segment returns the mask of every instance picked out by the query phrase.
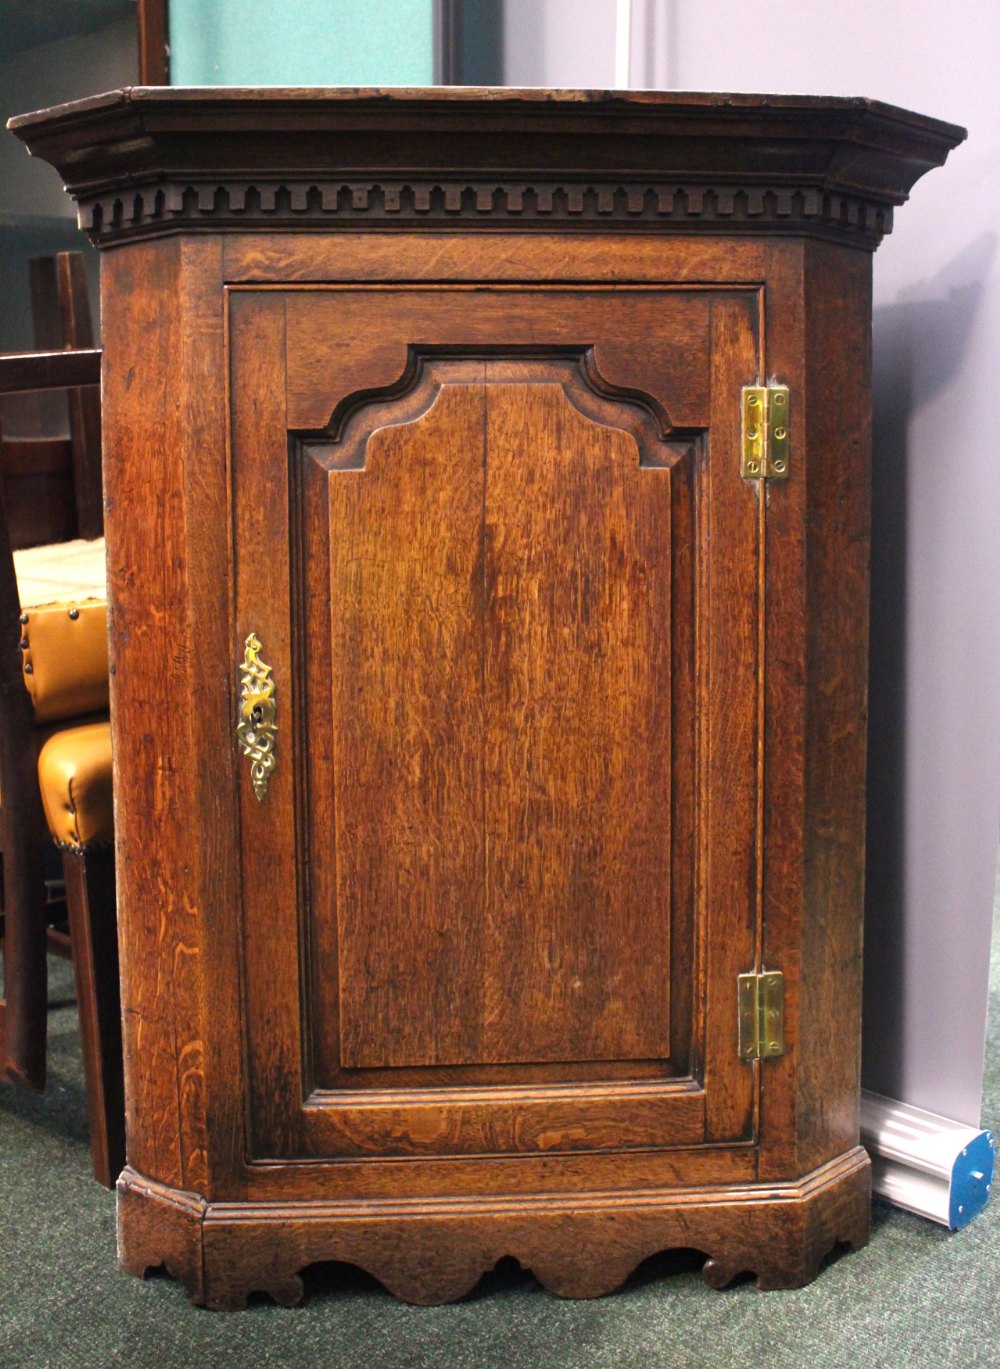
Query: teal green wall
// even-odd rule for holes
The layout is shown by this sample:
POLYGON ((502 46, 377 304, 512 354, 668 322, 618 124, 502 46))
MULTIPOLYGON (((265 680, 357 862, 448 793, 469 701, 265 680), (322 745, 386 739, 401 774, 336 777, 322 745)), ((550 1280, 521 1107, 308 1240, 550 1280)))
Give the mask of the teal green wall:
POLYGON ((169 0, 170 81, 175 85, 430 85, 433 80, 433 0, 169 0))

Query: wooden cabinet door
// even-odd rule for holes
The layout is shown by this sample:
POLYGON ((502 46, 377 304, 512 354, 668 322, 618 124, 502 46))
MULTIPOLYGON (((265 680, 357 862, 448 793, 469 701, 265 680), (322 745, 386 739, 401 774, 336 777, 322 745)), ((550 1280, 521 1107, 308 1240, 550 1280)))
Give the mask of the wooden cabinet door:
POLYGON ((736 975, 754 966, 757 940, 759 492, 739 477, 739 391, 758 377, 756 292, 739 290, 575 287, 232 289, 229 294, 236 663, 253 633, 275 689, 275 765, 262 799, 241 756, 242 937, 252 1159, 530 1154, 686 1146, 753 1139, 755 1070, 737 1059, 736 975))

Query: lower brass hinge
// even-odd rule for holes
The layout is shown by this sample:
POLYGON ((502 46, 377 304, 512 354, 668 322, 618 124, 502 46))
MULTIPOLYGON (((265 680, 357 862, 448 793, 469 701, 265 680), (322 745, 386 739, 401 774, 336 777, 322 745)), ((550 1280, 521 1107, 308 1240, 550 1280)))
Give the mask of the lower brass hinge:
POLYGON ((775 971, 738 975, 739 1056, 745 1060, 768 1059, 784 1054, 784 998, 782 973, 775 971))
POLYGON ((742 391, 741 477, 749 479, 787 479, 789 474, 789 391, 787 385, 745 386, 742 391))

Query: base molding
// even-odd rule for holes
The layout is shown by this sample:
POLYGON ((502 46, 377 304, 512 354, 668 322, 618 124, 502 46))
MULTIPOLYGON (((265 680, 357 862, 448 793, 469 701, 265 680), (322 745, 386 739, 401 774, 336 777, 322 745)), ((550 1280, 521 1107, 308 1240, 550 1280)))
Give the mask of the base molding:
POLYGON ((663 1191, 636 1191, 476 1198, 245 1203, 214 1202, 161 1185, 127 1168, 118 1183, 119 1260, 125 1271, 140 1276, 161 1265, 185 1287, 191 1302, 217 1309, 242 1308, 251 1292, 266 1292, 280 1305, 291 1306, 302 1298, 301 1269, 318 1261, 340 1261, 360 1266, 402 1301, 426 1305, 454 1301, 469 1292, 502 1257, 512 1256, 551 1292, 565 1298, 593 1298, 616 1290, 645 1258, 671 1248, 693 1248, 705 1253, 704 1279, 718 1289, 743 1272, 753 1272, 761 1289, 798 1288, 815 1278, 826 1255, 839 1243, 857 1250, 867 1242, 870 1222, 870 1164, 859 1146, 792 1183, 725 1185, 663 1191))

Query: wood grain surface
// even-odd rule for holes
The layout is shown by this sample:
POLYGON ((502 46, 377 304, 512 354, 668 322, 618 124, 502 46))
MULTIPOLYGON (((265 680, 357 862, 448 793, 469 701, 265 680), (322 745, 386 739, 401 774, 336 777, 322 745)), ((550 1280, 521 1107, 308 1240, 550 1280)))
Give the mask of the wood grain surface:
POLYGON ((714 1107, 713 1140, 750 1137, 754 1073, 734 1057, 735 1001, 716 988, 753 963, 755 939, 757 580, 735 569, 757 557, 756 491, 741 483, 724 395, 755 372, 756 293, 570 291, 539 291, 406 291, 231 292, 237 652, 254 616, 281 694, 279 772, 263 806, 243 783, 244 917, 254 1152, 263 1156, 565 1151, 699 1142, 714 1107), (293 427, 285 492, 274 483, 287 426, 293 427), (707 955, 706 918, 728 924, 718 949, 707 955), (388 311, 415 341, 403 349, 381 322, 388 311), (288 407, 275 380, 287 355, 288 407), (488 341, 490 323, 510 341, 488 341))
POLYGON ((942 160, 962 131, 864 101, 658 96, 220 94, 148 91, 108 96, 19 122, 17 132, 74 175, 88 227, 102 244, 106 498, 129 1165, 120 1196, 122 1262, 136 1274, 163 1261, 200 1303, 235 1307, 257 1288, 291 1303, 310 1260, 351 1259, 417 1303, 459 1297, 500 1257, 513 1253, 557 1294, 588 1297, 615 1287, 644 1256, 674 1244, 703 1250, 710 1284, 752 1269, 764 1286, 798 1286, 836 1241, 867 1238, 867 1162, 856 1148, 864 778, 870 254, 917 174, 942 160), (739 478, 740 387, 772 379, 791 387, 790 479, 765 486, 739 478), (252 632, 277 684, 277 769, 262 803, 234 735, 241 657, 252 632), (785 1053, 760 1064, 738 1059, 736 976, 767 967, 785 976, 785 1053))
POLYGON ((494 383, 489 362, 452 365, 429 413, 413 424, 380 429, 368 443, 365 470, 330 476, 331 584, 339 885, 342 1064, 348 1067, 669 1057, 669 475, 665 468, 642 469, 630 435, 600 428, 571 407, 553 364, 527 365, 521 382, 494 383))
POLYGON ((857 1134, 860 1079, 861 1003, 861 909, 864 896, 865 792, 871 431, 868 405, 843 413, 844 394, 868 394, 871 381, 871 258, 823 245, 770 245, 767 362, 806 398, 797 420, 807 464, 782 498, 769 500, 767 534, 767 637, 765 765, 765 838, 768 860, 764 891, 764 954, 768 965, 800 964, 803 972, 786 978, 786 1033, 790 1051, 768 1071, 770 1086, 762 1099, 761 1174, 768 1177, 821 1162, 838 1153, 857 1134))
POLYGON ((681 236, 692 230, 734 238, 767 234, 824 238, 874 249, 919 175, 942 163, 966 130, 865 98, 602 90, 267 88, 260 90, 141 87, 104 93, 10 120, 10 130, 56 167, 79 205, 79 222, 99 244, 178 231, 257 232, 418 232, 458 228, 465 233, 579 231, 681 236))
MULTIPOLYGON (((141 363, 145 371, 229 339, 229 373, 184 382, 182 421, 208 436, 229 413, 228 461, 199 467, 189 443, 163 450, 169 500, 153 536, 116 522, 117 611, 139 603, 127 556, 142 572, 147 636, 161 665, 116 679, 128 801, 172 813, 172 832, 186 831, 175 788, 214 746, 224 765, 188 817, 213 823, 219 844, 179 867, 153 844, 146 863, 124 862, 126 1023, 132 1083, 130 1163, 159 1184, 222 1201, 294 1205, 259 1237, 286 1274, 264 1286, 286 1301, 296 1295, 295 1261, 365 1255, 315 1208, 297 1236, 295 1203, 466 1198, 477 1242, 492 1223, 477 1195, 658 1191, 755 1192, 759 1165, 782 1184, 850 1149, 851 1069, 821 1063, 848 1040, 846 1027, 826 1044, 809 1028, 809 1087, 797 1082, 804 964, 815 967, 834 994, 838 971, 826 954, 857 922, 847 904, 830 905, 824 933, 808 936, 794 904, 795 790, 782 791, 808 741, 795 744, 796 654, 827 650, 822 631, 807 648, 794 558, 805 541, 794 480, 760 504, 758 487, 739 481, 735 393, 763 372, 759 286, 733 288, 721 257, 717 287, 505 286, 231 288, 227 320, 208 303, 222 258, 209 246, 163 251, 114 277, 132 292, 205 282, 204 307, 141 363), (202 743, 171 744, 151 772, 150 731, 135 722, 166 706, 175 672, 170 606, 189 596, 216 614, 197 640, 204 677, 226 681, 224 707, 201 715, 202 743), (279 766, 264 804, 254 797, 231 731, 238 661, 253 630, 278 681, 279 766), (735 975, 764 961, 784 969, 790 1010, 788 1055, 763 1067, 736 1058, 735 975), (208 815, 225 803, 229 774, 238 796, 227 820, 208 815), (228 504, 232 539, 206 534, 228 504), (175 1021, 187 1023, 191 1041, 176 1055, 175 1021), (787 885, 776 884, 780 851, 791 861, 787 885), (825 1076, 833 1088, 820 1108, 812 1099, 825 1076)), ((195 1277, 188 1258, 208 1209, 181 1205, 183 1234, 160 1233, 159 1199, 145 1179, 129 1186, 121 1221, 147 1253, 125 1255, 135 1269, 162 1243, 172 1269, 213 1305, 232 1305, 258 1278, 254 1243, 213 1232, 195 1277)), ((483 1268, 439 1228, 380 1270, 397 1293, 423 1301, 453 1296, 483 1268)), ((643 1229, 642 1250, 703 1229, 710 1281, 724 1281, 743 1261, 736 1231, 701 1201, 643 1229)), ((147 386, 133 422, 114 428, 110 519, 123 492, 140 499, 139 424, 173 424, 165 389, 147 386)), ((536 1213, 520 1245, 555 1290, 603 1292, 628 1271, 566 1280, 567 1233, 536 1213)), ((779 367, 806 286, 800 258, 776 257, 767 336, 779 367)), ((771 1236, 765 1283, 811 1277, 818 1239, 781 1226, 779 1207, 760 1219, 771 1236)), ((112 388, 123 413, 131 400, 125 334, 110 345, 112 388)), ((848 1239, 863 1241, 863 1176, 853 1179, 848 1239)), ((818 257, 810 290, 831 292, 838 259, 818 257)), ((555 264, 551 246, 539 239, 527 260, 555 264)))
POLYGON ((466 1296, 502 1257, 512 1256, 555 1296, 590 1299, 615 1291, 646 1257, 673 1248, 695 1249, 705 1257, 703 1276, 709 1287, 724 1288, 742 1273, 754 1275, 760 1289, 796 1289, 816 1277, 823 1259, 839 1244, 858 1250, 868 1242, 871 1165, 860 1147, 792 1183, 608 1195, 593 1192, 562 1198, 422 1201, 201 1205, 126 1170, 120 1182, 120 1254, 125 1269, 140 1276, 162 1264, 183 1283, 192 1302, 219 1309, 242 1308, 252 1292, 265 1292, 284 1307, 296 1304, 304 1295, 300 1271, 311 1262, 336 1260, 361 1265, 401 1300, 425 1306, 466 1296))
POLYGON ((105 429, 104 461, 118 906, 125 1071, 127 1150, 130 1162, 182 1189, 209 1190, 238 1164, 243 1072, 236 945, 224 918, 238 907, 235 766, 232 730, 230 635, 231 558, 229 537, 224 317, 219 243, 171 239, 103 262, 104 406, 113 419, 105 429), (205 1030, 216 1010, 220 1031, 205 1030), (117 302, 132 301, 120 315, 117 302))

